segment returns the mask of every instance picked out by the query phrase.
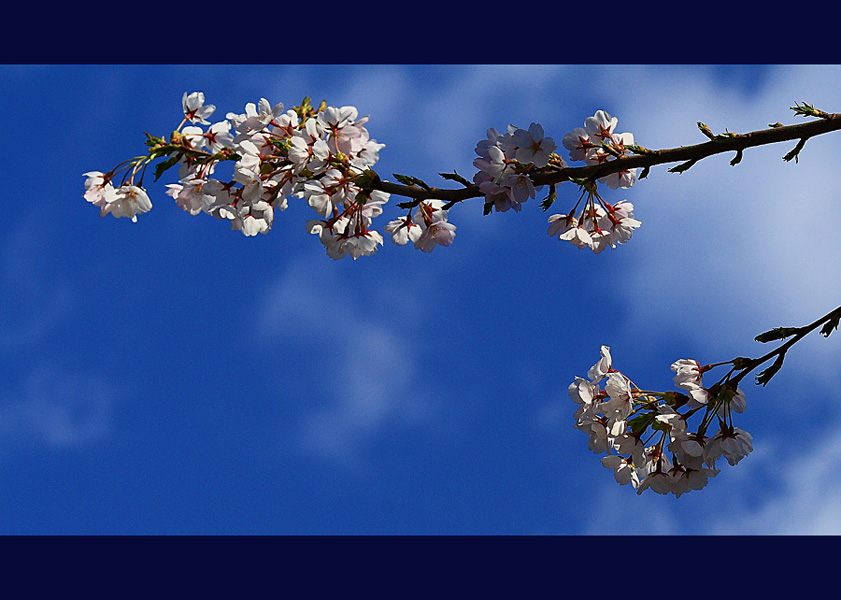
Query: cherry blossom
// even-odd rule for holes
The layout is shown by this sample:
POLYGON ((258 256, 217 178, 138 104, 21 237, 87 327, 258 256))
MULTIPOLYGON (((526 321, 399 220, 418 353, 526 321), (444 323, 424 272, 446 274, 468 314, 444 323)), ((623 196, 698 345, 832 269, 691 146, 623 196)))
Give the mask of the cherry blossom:
POLYGON ((639 486, 640 481, 638 472, 634 467, 633 458, 626 458, 616 455, 609 455, 602 458, 601 462, 603 466, 614 470, 614 476, 616 480, 621 486, 633 482, 635 488, 639 486))
POLYGON ((402 246, 410 242, 414 244, 420 236, 423 230, 419 224, 413 222, 409 216, 406 216, 389 222, 385 227, 385 232, 391 234, 393 243, 402 246))
MULTIPOLYGON (((376 163, 384 145, 372 140, 365 127, 369 117, 359 118, 355 106, 333 107, 323 104, 316 110, 307 99, 299 106, 285 111, 282 103, 272 105, 267 99, 246 103, 244 113, 228 112, 226 120, 211 124, 207 119, 216 107, 206 104, 203 92, 193 92, 182 96, 184 120, 168 141, 150 136, 150 155, 122 163, 118 171, 127 171, 121 188, 111 184, 114 174, 97 171, 86 172, 85 199, 100 208, 102 214, 133 218, 150 209, 151 205, 144 189, 133 184, 136 176, 142 181, 148 163, 164 149, 171 157, 161 168, 178 164, 179 182, 167 185, 166 193, 174 199, 177 206, 192 215, 203 213, 231 222, 231 228, 249 237, 271 230, 276 210, 286 210, 290 200, 304 199, 323 219, 319 227, 308 223, 308 231, 318 234, 332 258, 357 257, 373 254, 382 243, 382 235, 370 228, 372 219, 381 213, 390 195, 379 190, 363 190, 357 179, 376 163), (234 161, 232 178, 228 181, 210 179, 218 163, 226 160, 234 161)), ((440 245, 451 243, 454 226, 442 224, 434 227, 430 235, 440 245)), ((407 241, 417 242, 424 226, 407 233, 407 241)))
POLYGON ((692 409, 709 403, 710 395, 708 390, 701 385, 702 373, 701 367, 697 361, 692 359, 681 359, 672 364, 671 368, 676 374, 674 378, 675 385, 684 389, 689 397, 692 409))
POLYGON ((629 241, 633 233, 642 223, 633 216, 633 204, 624 200, 612 205, 603 200, 593 186, 585 187, 583 197, 587 197, 584 206, 579 213, 553 214, 548 219, 549 226, 547 230, 548 235, 571 243, 580 249, 588 248, 597 254, 609 247, 614 248, 629 241))
MULTIPOLYGON (((232 228, 250 237, 271 230, 275 210, 285 210, 292 200, 303 199, 343 241, 356 249, 330 251, 330 256, 371 254, 379 242, 366 223, 345 234, 342 220, 351 217, 354 200, 385 145, 374 141, 365 127, 370 117, 360 117, 356 106, 330 106, 323 102, 316 110, 306 98, 301 105, 285 111, 283 103, 272 104, 265 98, 245 104, 244 113, 228 112, 225 120, 209 123, 216 106, 206 103, 203 91, 183 94, 184 121, 168 141, 150 137, 150 155, 123 166, 131 186, 137 173, 145 173, 146 165, 165 147, 170 162, 178 165, 179 183, 167 184, 167 192, 179 208, 192 215, 204 213, 231 222, 232 228), (235 161, 231 180, 209 185, 219 162, 235 161)), ((544 187, 535 184, 535 174, 542 169, 563 168, 567 164, 555 153, 556 145, 540 123, 534 122, 524 129, 510 124, 504 132, 488 128, 485 139, 477 143, 474 181, 485 198, 485 210, 517 212, 544 187)), ((550 216, 549 234, 597 253, 627 242, 641 223, 633 217, 633 204, 624 200, 612 205, 600 198, 593 181, 588 188, 588 200, 582 212, 550 216)), ((389 222, 386 232, 397 246, 411 244, 424 252, 454 243, 456 228, 447 217, 441 200, 431 199, 412 203, 408 216, 389 222)), ((563 139, 574 160, 613 160, 603 152, 607 144, 618 154, 630 152, 634 139, 632 134, 615 132, 618 120, 604 111, 599 111, 563 139)), ((99 207, 102 213, 133 218, 151 208, 148 198, 132 192, 120 194, 101 171, 91 171, 85 186, 85 199, 99 207)), ((620 173, 616 185, 627 186, 631 181, 626 173, 620 173)))
POLYGON ((245 113, 239 114, 229 112, 226 116, 233 127, 239 134, 235 140, 238 141, 245 139, 253 132, 259 132, 265 128, 283 113, 283 105, 279 103, 273 107, 267 99, 261 98, 257 104, 249 102, 245 106, 245 113))
POLYGON ((548 137, 544 137, 544 131, 542 126, 537 123, 532 123, 527 130, 522 129, 518 129, 513 133, 512 138, 517 147, 514 157, 519 163, 526 164, 533 163, 535 167, 542 168, 547 166, 550 156, 556 150, 556 145, 552 138, 548 137))
MULTIPOLYGON (((586 378, 576 376, 568 388, 568 395, 578 405, 574 415, 574 427, 588 436, 587 449, 597 454, 606 452, 602 465, 613 470, 616 481, 622 485, 631 484, 639 494, 649 489, 658 494, 672 494, 678 497, 688 492, 704 488, 712 478, 719 474, 715 461, 723 456, 730 465, 735 465, 752 451, 752 437, 744 430, 724 424, 714 436, 708 437, 705 432, 716 412, 713 407, 690 403, 688 397, 672 392, 656 392, 641 390, 627 376, 615 369, 609 346, 601 346, 601 358, 589 369, 586 378), (703 408, 696 431, 690 430, 689 419, 703 408)), ((701 388, 701 376, 708 368, 691 359, 681 359, 672 363, 675 384, 680 387, 701 388)), ((722 388, 737 390, 725 395, 738 408, 744 408, 744 393, 731 383, 722 388)))
POLYGON ((175 199, 176 205, 192 215, 196 215, 205 211, 212 202, 213 198, 204 192, 205 181, 197 178, 192 178, 178 184, 168 184, 166 193, 175 199))
POLYGON ((205 96, 203 92, 193 92, 189 94, 185 92, 182 98, 182 105, 184 113, 186 119, 193 123, 199 123, 206 125, 211 124, 207 120, 215 111, 215 105, 205 105, 205 96))
POLYGON ((87 178, 85 182, 85 190, 84 198, 88 201, 101 208, 107 204, 116 200, 117 192, 110 180, 105 174, 99 171, 92 171, 84 174, 87 178))
POLYGON ((723 456, 731 466, 735 466, 753 450, 752 437, 748 432, 736 427, 727 427, 719 430, 713 437, 705 447, 703 455, 705 462, 713 468, 717 460, 723 456))
POLYGON ((432 252, 437 245, 448 246, 452 243, 455 237, 456 226, 444 220, 439 220, 428 225, 414 243, 415 247, 425 252, 432 252))
POLYGON ((587 377, 594 383, 598 383, 609 373, 612 367, 612 359, 609 346, 602 345, 600 349, 601 358, 588 370, 587 377))
POLYGON ((578 127, 565 135, 562 141, 563 146, 569 151, 571 160, 576 161, 586 160, 595 152, 599 145, 590 140, 589 134, 584 128, 578 127))
MULTIPOLYGON (((614 133, 619 120, 603 110, 598 110, 594 115, 585 119, 584 128, 577 127, 565 135, 562 141, 563 146, 569 151, 571 161, 584 161, 590 165, 594 165, 612 161, 620 157, 629 155, 634 144, 634 137, 632 133, 614 133)), ((606 184, 610 189, 629 188, 635 184, 637 179, 637 169, 626 169, 601 178, 599 182, 606 184)))
POLYGON ((415 248, 427 253, 433 251, 436 246, 448 246, 453 243, 457 227, 453 224, 448 222, 448 210, 444 208, 444 203, 439 200, 429 200, 418 203, 415 222, 420 228, 420 234, 412 233, 416 237, 413 243, 415 248))
POLYGON ((604 110, 597 110, 594 115, 585 119, 584 128, 590 138, 594 138, 603 141, 610 139, 618 122, 617 118, 613 117, 604 110))
POLYGON ((102 207, 100 215, 111 214, 115 217, 119 218, 123 217, 130 218, 133 222, 137 222, 137 215, 147 212, 152 209, 152 204, 145 190, 135 185, 124 185, 117 189, 115 195, 110 195, 106 198, 106 202, 102 207))
POLYGON ((501 134, 495 129, 489 129, 486 133, 487 139, 479 141, 474 149, 478 156, 473 163, 478 170, 474 177, 474 181, 484 196, 486 205, 492 205, 497 212, 504 212, 510 209, 521 210, 522 203, 535 196, 536 190, 543 186, 535 187, 531 177, 531 170, 545 168, 553 156, 557 157, 558 165, 563 165, 563 161, 553 153, 557 146, 553 139, 544 135, 543 127, 538 123, 532 123, 528 129, 521 129, 509 124, 506 134, 501 134))

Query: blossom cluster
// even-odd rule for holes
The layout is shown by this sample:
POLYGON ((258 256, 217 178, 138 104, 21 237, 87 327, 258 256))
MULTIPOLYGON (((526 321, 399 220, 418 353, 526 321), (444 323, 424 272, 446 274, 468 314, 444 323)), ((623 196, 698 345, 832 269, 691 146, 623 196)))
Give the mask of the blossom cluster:
MULTIPOLYGON (((598 110, 594 115, 585 119, 584 128, 577 128, 565 135, 562 142, 564 147, 570 152, 570 159, 574 161, 583 161, 588 165, 595 165, 612 161, 619 157, 629 155, 630 149, 634 144, 634 137, 632 133, 614 133, 619 120, 603 110, 598 110)), ((598 180, 606 184, 610 189, 629 188, 633 186, 637 178, 637 169, 626 169, 604 177, 598 180)))
POLYGON ((391 234, 393 243, 403 246, 411 241, 416 248, 426 252, 431 252, 437 245, 448 246, 452 243, 455 237, 456 226, 448 222, 448 212, 443 201, 433 199, 419 202, 417 209, 420 219, 414 221, 411 214, 388 223, 385 228, 386 232, 391 234))
POLYGON ((133 222, 137 222, 137 215, 147 212, 153 207, 146 192, 143 188, 130 184, 124 184, 118 187, 114 186, 106 175, 98 171, 93 171, 85 174, 86 178, 84 198, 89 202, 100 208, 100 215, 112 214, 116 218, 124 217, 131 218, 133 222))
MULTIPOLYGON (((227 112, 226 119, 210 122, 217 107, 205 102, 204 92, 184 93, 182 100, 183 120, 168 140, 147 135, 148 155, 124 162, 108 172, 94 171, 86 173, 84 198, 99 208, 101 216, 127 217, 133 221, 153 207, 142 181, 148 165, 155 159, 167 158, 155 168, 155 181, 167 169, 178 166, 178 183, 166 185, 177 206, 192 215, 209 214, 249 237, 267 233, 273 226, 276 212, 286 210, 290 198, 304 200, 320 217, 307 220, 306 231, 317 236, 333 259, 374 254, 383 243, 383 236, 372 228, 373 219, 380 215, 389 198, 373 169, 384 145, 371 138, 365 127, 369 117, 360 118, 354 106, 333 107, 323 103, 316 109, 307 100, 289 110, 262 97, 258 103, 246 103, 244 113, 227 112), (233 162, 232 178, 213 177, 219 164, 233 162)), ((472 180, 485 199, 485 213, 518 210, 541 189, 537 175, 568 166, 556 152, 557 145, 538 122, 524 129, 509 125, 505 134, 491 128, 475 148, 477 172, 472 180)), ((548 234, 597 252, 627 242, 640 225, 629 202, 608 203, 597 193, 595 180, 577 181, 584 191, 570 213, 550 216, 548 234)), ((450 246, 457 230, 447 217, 450 204, 433 198, 401 204, 409 213, 386 224, 385 231, 396 245, 412 244, 421 251, 430 252, 437 246, 450 246)), ((630 153, 635 141, 631 133, 615 133, 618 120, 601 109, 562 139, 572 159, 592 165, 607 162, 630 153)), ((635 168, 612 174, 598 180, 613 189, 631 187, 637 179, 635 168)), ((555 199, 555 187, 542 205, 545 210, 555 199)))
POLYGON ((588 371, 587 378, 576 377, 568 389, 569 396, 578 405, 575 428, 588 435, 588 448, 597 454, 608 453, 601 459, 602 464, 613 471, 616 481, 623 486, 629 483, 640 493, 649 488, 659 494, 673 494, 678 497, 687 492, 704 488, 710 479, 721 471, 715 466, 722 457, 732 466, 739 462, 753 450, 752 437, 748 432, 733 426, 732 413, 743 413, 747 404, 742 390, 726 380, 708 388, 703 385, 702 376, 710 367, 702 367, 696 360, 682 359, 672 364, 675 385, 684 392, 656 392, 638 389, 623 373, 613 368, 609 346, 601 346, 601 359, 588 371), (704 415, 694 433, 688 428, 688 419, 697 413, 704 415), (717 421, 718 432, 708 437, 706 430, 717 421))
MULTIPOLYGON (((492 206, 497 212, 504 212, 510 209, 520 211, 524 202, 535 197, 536 189, 530 176, 533 170, 546 167, 552 158, 557 145, 551 137, 545 137, 543 127, 537 123, 532 123, 527 130, 510 125, 504 135, 494 128, 487 130, 487 139, 479 141, 474 151, 478 155, 473 164, 479 170, 474 176, 474 182, 485 197, 485 206, 492 206)), ((565 166, 561 158, 554 155, 558 166, 565 166)))
POLYGON ((548 236, 557 236, 559 240, 568 241, 579 248, 590 248, 596 255, 608 247, 613 248, 630 240, 633 233, 642 223, 633 216, 633 204, 624 200, 612 205, 602 199, 592 187, 585 191, 588 197, 582 210, 578 215, 575 210, 567 214, 554 214, 549 217, 548 236))
POLYGON ((246 103, 244 114, 228 113, 225 120, 212 123, 208 120, 215 111, 215 106, 206 104, 203 92, 193 92, 182 96, 183 122, 169 140, 149 137, 149 157, 129 163, 122 185, 113 185, 116 170, 108 173, 94 171, 87 173, 85 198, 100 208, 100 214, 132 218, 151 209, 151 203, 141 183, 146 164, 154 158, 169 156, 163 167, 179 166, 179 182, 167 185, 168 193, 180 208, 192 215, 203 213, 231 223, 231 227, 247 236, 267 233, 272 228, 276 211, 287 209, 289 197, 303 199, 322 219, 307 222, 307 231, 318 235, 329 256, 336 259, 349 255, 353 258, 374 253, 382 244, 383 236, 370 228, 372 219, 380 214, 390 195, 366 186, 369 170, 378 160, 378 153, 385 146, 372 139, 365 127, 369 117, 360 118, 354 106, 332 107, 324 103, 315 110, 307 99, 299 106, 285 111, 282 104, 273 105, 263 97, 258 103, 246 103), (224 161, 234 161, 232 180, 212 179, 218 164, 224 161), (134 183, 139 171, 141 182, 134 183))
MULTIPOLYGON (((608 203, 599 195, 594 184, 589 182, 582 185, 584 191, 573 209, 566 214, 553 214, 549 219, 548 235, 570 242, 579 248, 589 248, 596 254, 608 247, 613 248, 628 241, 641 223, 633 216, 633 205, 623 200, 615 204, 608 203), (578 208, 586 195, 586 201, 579 212, 578 208)), ((579 127, 564 136, 562 144, 570 152, 570 160, 583 161, 589 166, 612 161, 629 154, 634 142, 633 133, 615 133, 618 119, 599 109, 594 115, 586 119, 583 128, 579 127)), ((610 189, 631 188, 637 180, 637 169, 625 169, 597 180, 607 185, 610 189)))

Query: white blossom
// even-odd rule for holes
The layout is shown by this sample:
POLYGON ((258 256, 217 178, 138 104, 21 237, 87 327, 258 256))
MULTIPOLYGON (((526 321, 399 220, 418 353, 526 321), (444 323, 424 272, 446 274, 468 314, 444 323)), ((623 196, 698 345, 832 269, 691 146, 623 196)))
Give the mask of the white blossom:
POLYGON ((393 243, 402 246, 410 242, 414 244, 420 236, 422 232, 421 226, 413 222, 410 217, 406 216, 389 222, 385 227, 385 232, 391 234, 393 243))
POLYGON ((587 376, 593 383, 597 383, 600 381, 609 373, 612 366, 612 359, 609 346, 602 345, 600 351, 601 357, 589 370, 587 376))
POLYGON ((542 126, 537 123, 532 123, 527 130, 523 129, 516 130, 513 134, 513 139, 518 147, 514 157, 519 162, 523 164, 534 164, 535 167, 542 168, 547 166, 550 155, 556 150, 556 145, 552 138, 548 137, 544 137, 544 131, 542 126))
POLYGON ((737 464, 753 450, 752 437, 749 433, 739 428, 721 428, 706 445, 704 451, 704 461, 711 467, 715 467, 716 460, 723 456, 732 467, 737 464))
POLYGON ((451 245, 455 237, 456 226, 444 220, 439 220, 428 225, 415 242, 414 246, 424 252, 432 252, 437 245, 446 246, 451 245))
POLYGON ((621 485, 625 485, 629 483, 633 483, 633 487, 638 487, 640 482, 638 474, 633 465, 633 461, 617 455, 608 455, 601 459, 602 465, 613 470, 616 481, 621 485))
POLYGON ((215 105, 205 105, 205 96, 203 92, 193 92, 189 94, 185 92, 182 97, 182 105, 185 117, 192 123, 199 123, 205 125, 209 125, 208 117, 212 115, 215 110, 215 105))
POLYGON ((123 217, 130 218, 133 222, 137 222, 137 215, 147 212, 152 208, 151 202, 145 190, 144 189, 134 185, 127 184, 120 187, 113 196, 109 196, 106 203, 101 210, 101 215, 111 214, 115 217, 119 218, 123 217))

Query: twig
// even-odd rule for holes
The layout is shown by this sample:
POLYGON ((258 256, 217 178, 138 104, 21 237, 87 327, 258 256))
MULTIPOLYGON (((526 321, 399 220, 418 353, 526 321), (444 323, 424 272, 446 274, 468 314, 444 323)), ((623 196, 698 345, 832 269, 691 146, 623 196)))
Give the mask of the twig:
MULTIPOLYGON (((781 125, 777 124, 767 129, 741 134, 730 133, 717 136, 707 142, 695 145, 661 150, 649 150, 628 156, 623 156, 602 164, 579 167, 551 167, 532 171, 531 178, 535 186, 556 184, 572 179, 596 180, 618 172, 642 167, 645 175, 652 166, 676 162, 691 165, 707 157, 722 153, 735 152, 740 161, 744 149, 798 139, 797 154, 807 139, 819 135, 841 130, 841 113, 825 113, 821 111, 819 120, 793 125, 781 125)), ((414 205, 423 200, 436 199, 453 203, 483 195, 475 184, 460 189, 422 188, 379 180, 374 187, 384 192, 415 199, 414 205)), ((787 153, 788 160, 797 156, 787 153)), ((681 172, 681 168, 677 167, 672 171, 681 172)))

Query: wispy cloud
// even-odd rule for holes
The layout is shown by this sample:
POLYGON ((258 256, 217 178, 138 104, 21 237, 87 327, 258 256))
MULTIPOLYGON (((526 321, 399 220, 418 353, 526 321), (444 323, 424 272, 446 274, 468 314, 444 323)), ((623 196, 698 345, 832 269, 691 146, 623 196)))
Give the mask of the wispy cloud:
POLYGON ((4 298, 0 306, 0 330, 4 331, 0 339, 0 355, 32 348, 41 341, 71 313, 73 298, 69 282, 45 271, 43 258, 45 245, 48 237, 36 220, 30 218, 24 220, 8 234, 0 251, 0 297, 4 298))
POLYGON ((765 471, 774 483, 751 505, 745 505, 726 512, 727 516, 718 518, 711 524, 710 533, 716 534, 765 535, 841 535, 841 503, 837 500, 841 495, 841 482, 838 477, 838 470, 841 463, 841 433, 837 423, 821 426, 812 440, 803 440, 787 448, 780 448, 778 452, 764 454, 753 468, 754 472, 765 471))
MULTIPOLYGON (((646 292, 630 294, 631 321, 686 336, 705 338, 716 348, 721 342, 709 333, 713 328, 750 339, 765 327, 809 321, 837 306, 841 266, 824 258, 841 254, 841 239, 824 230, 837 212, 841 196, 830 176, 836 161, 831 135, 809 140, 798 164, 780 159, 794 144, 780 144, 747 151, 738 167, 726 166, 731 156, 709 157, 681 175, 666 173, 666 166, 653 169, 651 175, 626 193, 644 224, 633 241, 638 246, 627 266, 629 280, 645 283, 646 292)), ((838 91, 829 92, 831 77, 806 77, 803 70, 783 68, 770 72, 763 87, 750 97, 712 80, 704 69, 661 72, 653 68, 644 75, 648 83, 645 97, 615 98, 621 129, 635 131, 638 142, 649 147, 670 147, 704 141, 694 124, 701 119, 718 132, 726 129, 741 132, 764 128, 773 121, 796 122, 789 108, 798 97, 838 103, 838 91)))
MULTIPOLYGON (((412 291, 413 284, 401 284, 402 290, 393 289, 396 278, 385 277, 369 286, 348 283, 349 275, 338 266, 325 263, 326 257, 310 257, 298 259, 266 292, 263 304, 261 327, 257 334, 262 343, 272 345, 282 344, 287 351, 295 352, 305 348, 316 358, 312 363, 312 408, 304 407, 293 440, 298 449, 352 467, 365 467, 365 447, 390 430, 421 425, 435 412, 434 403, 419 384, 422 374, 421 351, 412 335, 424 317, 423 304, 412 299, 421 297, 412 291)), ((430 300, 428 291, 424 298, 430 300)))
POLYGON ((635 495, 633 490, 626 486, 620 486, 614 482, 610 472, 594 461, 594 467, 604 472, 597 474, 605 477, 605 483, 599 484, 590 496, 591 502, 582 512, 580 525, 585 535, 679 535, 687 532, 681 530, 681 520, 669 506, 674 498, 661 496, 645 498, 635 495))
POLYGON ((54 365, 41 364, 31 369, 17 386, 5 390, 0 398, 0 445, 6 451, 35 446, 54 448, 73 448, 105 438, 110 434, 114 407, 119 394, 113 386, 101 378, 69 372, 54 365))
POLYGON ((54 250, 50 243, 51 235, 56 235, 58 226, 33 214, 24 217, 5 239, 0 249, 0 331, 0 354, 6 374, 4 387, 0 392, 0 448, 4 453, 34 447, 59 449, 78 447, 107 437, 112 429, 114 408, 120 393, 115 385, 89 371, 80 372, 65 368, 56 361, 45 358, 43 352, 46 346, 62 347, 60 329, 70 323, 76 304, 72 279, 52 268, 49 253, 54 250))

